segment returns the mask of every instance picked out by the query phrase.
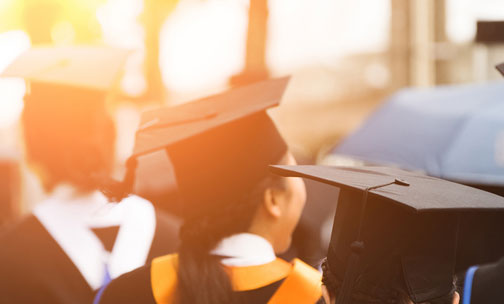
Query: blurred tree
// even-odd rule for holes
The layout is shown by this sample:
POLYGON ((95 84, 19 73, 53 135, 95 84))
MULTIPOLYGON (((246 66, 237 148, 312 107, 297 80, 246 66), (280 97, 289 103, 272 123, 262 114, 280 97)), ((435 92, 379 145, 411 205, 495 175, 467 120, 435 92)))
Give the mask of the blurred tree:
POLYGON ((391 77, 392 91, 410 85, 410 56, 409 52, 410 48, 409 44, 410 36, 410 21, 409 14, 411 5, 409 1, 395 0, 391 0, 390 35, 389 44, 389 64, 391 71, 391 77))
POLYGON ((144 25, 145 29, 145 57, 144 68, 147 85, 146 92, 143 97, 144 99, 163 102, 166 94, 162 79, 159 63, 159 53, 160 31, 167 17, 175 8, 179 0, 144 0, 144 11, 141 17, 141 21, 144 25))
POLYGON ((21 18, 23 5, 23 1, 7 0, 2 0, 0 3, 0 32, 12 30, 21 29, 22 27, 22 22, 21 18))
POLYGON ((36 45, 39 44, 47 44, 52 43, 51 32, 58 19, 61 14, 61 7, 54 1, 24 1, 23 14, 22 18, 24 27, 31 40, 32 44, 36 45))
POLYGON ((268 0, 250 0, 247 38, 246 45, 245 65, 242 72, 234 76, 230 80, 231 86, 241 85, 268 78, 269 74, 266 62, 266 53, 268 26, 268 17, 269 13, 268 8, 268 0))
POLYGON ((0 30, 5 30, 20 29, 25 30, 30 37, 33 44, 68 43, 89 43, 100 39, 101 35, 100 27, 96 18, 96 9, 105 0, 4 0, 7 1, 0 6, 0 30))

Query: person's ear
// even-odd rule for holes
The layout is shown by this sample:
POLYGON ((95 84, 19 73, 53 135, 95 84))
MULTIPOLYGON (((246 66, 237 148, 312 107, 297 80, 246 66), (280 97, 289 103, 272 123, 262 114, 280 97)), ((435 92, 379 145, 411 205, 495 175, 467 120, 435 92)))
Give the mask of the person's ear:
POLYGON ((335 303, 335 299, 331 299, 330 296, 329 292, 328 292, 327 288, 323 283, 322 285, 322 296, 326 304, 333 304, 335 303))
POLYGON ((276 194, 271 188, 267 188, 264 193, 264 198, 263 203, 266 210, 269 215, 275 218, 277 218, 281 217, 282 213, 282 209, 279 203, 279 199, 276 194))
POLYGON ((460 296, 458 292, 455 291, 454 294, 453 298, 453 302, 451 303, 455 304, 459 304, 460 300, 460 296))

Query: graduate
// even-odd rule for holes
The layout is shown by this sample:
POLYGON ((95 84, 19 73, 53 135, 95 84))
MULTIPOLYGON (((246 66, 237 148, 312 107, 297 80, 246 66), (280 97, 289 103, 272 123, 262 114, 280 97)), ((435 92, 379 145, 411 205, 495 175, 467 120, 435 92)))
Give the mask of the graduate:
POLYGON ((502 298, 501 291, 501 286, 504 281, 504 218, 503 212, 493 212, 470 221, 465 221, 466 225, 461 233, 467 248, 463 248, 465 253, 462 257, 464 265, 464 271, 459 274, 460 288, 463 292, 461 302, 463 304, 500 303, 502 298))
POLYGON ((22 77, 28 81, 22 116, 26 161, 39 177, 48 198, 36 204, 31 214, 0 233, 0 303, 92 303, 95 294, 99 288, 110 280, 149 262, 155 257, 173 252, 177 246, 177 228, 170 218, 155 210, 151 203, 137 196, 129 196, 119 204, 110 202, 99 190, 103 184, 113 184, 109 178, 114 162, 115 129, 113 120, 106 107, 111 91, 126 58, 127 52, 121 50, 97 47, 64 47, 60 48, 34 48, 21 55, 5 72, 3 76, 22 77))
POLYGON ((504 198, 484 191, 435 178, 396 169, 383 167, 336 167, 314 166, 273 166, 272 171, 282 176, 307 178, 340 188, 337 210, 334 221, 330 245, 323 267, 324 288, 328 291, 322 303, 355 304, 387 303, 408 304, 458 304, 460 299, 457 289, 455 274, 466 266, 467 259, 478 260, 477 256, 466 251, 466 246, 460 246, 460 242, 469 241, 460 229, 475 218, 479 220, 496 211, 500 212, 501 221, 504 208, 504 198))
POLYGON ((292 234, 298 222, 305 203, 305 188, 301 179, 280 177, 269 174, 268 164, 296 164, 266 109, 279 104, 289 78, 281 78, 233 89, 228 92, 178 106, 145 113, 138 131, 134 152, 136 156, 164 149, 173 164, 181 197, 180 213, 183 218, 183 225, 181 229, 181 244, 178 253, 155 259, 152 263, 126 274, 111 282, 97 298, 98 303, 203 303, 207 304, 238 303, 315 303, 321 298, 321 274, 300 260, 289 262, 275 257, 289 248, 292 234))
MULTIPOLYGON (((462 304, 476 304, 497 303, 502 302, 502 285, 504 281, 504 258, 502 258, 496 262, 484 264, 485 263, 477 263, 482 265, 471 266, 466 273, 465 276, 463 288, 462 304)), ((496 68, 504 77, 504 63, 496 64, 496 68)), ((493 233, 502 235, 504 230, 502 229, 493 229, 493 233)), ((480 239, 489 234, 483 234, 479 233, 480 239)), ((500 252, 497 250, 492 250, 496 255, 500 252)), ((493 243, 498 243, 499 240, 493 240, 493 243)), ((473 229, 477 231, 479 229, 473 229)))
POLYGON ((466 274, 464 282, 464 290, 461 304, 477 304, 498 303, 502 302, 502 285, 504 281, 504 258, 494 263, 470 267, 466 274))

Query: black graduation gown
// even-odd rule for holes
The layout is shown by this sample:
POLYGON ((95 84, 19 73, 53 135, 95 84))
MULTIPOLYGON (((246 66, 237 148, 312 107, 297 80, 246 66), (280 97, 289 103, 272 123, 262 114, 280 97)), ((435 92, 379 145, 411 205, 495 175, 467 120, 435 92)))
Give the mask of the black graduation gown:
MULTIPOLYGON (((107 286, 99 303, 101 304, 124 303, 132 303, 156 304, 151 285, 151 281, 150 277, 151 273, 151 265, 146 265, 131 272, 123 275, 113 281, 107 286)), ((274 283, 254 290, 238 292, 242 304, 252 304, 267 303, 268 301, 277 290, 283 281, 282 279, 274 283)))
MULTIPOLYGON (((268 303, 275 295, 284 294, 275 300, 286 299, 285 294, 289 293, 295 296, 286 296, 291 299, 296 298, 296 303, 321 303, 320 274, 314 269, 298 260, 291 264, 278 260, 268 264, 262 269, 269 269, 258 276, 257 272, 250 277, 257 278, 261 277, 265 284, 254 281, 249 286, 256 286, 252 288, 246 287, 239 291, 234 291, 240 304, 255 304, 268 303), (285 268, 281 270, 283 263, 290 271, 284 272, 285 268), (268 277, 278 277, 269 281, 268 277)), ((99 297, 99 304, 126 303, 151 304, 172 302, 171 296, 159 298, 164 293, 171 289, 164 277, 177 276, 172 267, 174 259, 172 255, 158 258, 155 262, 144 266, 121 276, 108 284, 99 297), (158 290, 158 302, 156 299, 155 290, 158 290)), ((236 274, 240 277, 239 281, 246 280, 255 267, 251 265, 245 272, 241 271, 236 274)), ((288 303, 283 301, 279 302, 288 303)))
MULTIPOLYGON (((471 304, 501 303, 503 298, 502 291, 502 286, 504 282, 504 258, 495 263, 470 268, 466 275, 463 299, 467 298, 471 304)), ((461 299, 461 303, 465 303, 461 299)))
MULTIPOLYGON (((79 270, 65 252, 58 244, 35 216, 30 215, 2 232, 0 236, 0 303, 82 303, 88 304, 93 302, 96 291, 91 288, 79 270)), ((156 210, 156 226, 147 261, 150 262, 153 258, 175 251, 178 244, 178 229, 171 218, 156 210)), ((112 247, 112 244, 104 244, 104 247, 112 247)))

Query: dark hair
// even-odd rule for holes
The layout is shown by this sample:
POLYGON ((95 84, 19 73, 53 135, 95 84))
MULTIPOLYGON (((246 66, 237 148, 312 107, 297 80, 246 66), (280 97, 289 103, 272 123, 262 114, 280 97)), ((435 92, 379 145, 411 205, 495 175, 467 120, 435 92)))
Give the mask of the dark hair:
POLYGON ((39 170, 39 176, 46 191, 52 191, 55 186, 61 183, 68 183, 76 187, 78 191, 85 192, 99 189, 108 178, 113 165, 115 138, 115 126, 112 118, 106 110, 104 98, 93 94, 77 96, 73 99, 64 97, 69 95, 61 92, 61 96, 52 93, 49 94, 25 97, 25 103, 22 115, 22 120, 26 154, 28 162, 39 170))
MULTIPOLYGON (((404 289, 394 288, 388 293, 390 294, 389 298, 383 299, 378 298, 375 296, 360 292, 354 292, 351 296, 353 304, 377 304, 381 303, 385 304, 408 304, 410 299, 408 294, 404 289)), ((337 279, 331 271, 328 264, 327 259, 324 259, 321 266, 323 271, 322 282, 326 287, 331 298, 337 298, 338 290, 342 283, 341 281, 337 279)), ((452 290, 447 294, 439 298, 424 302, 421 304, 451 304, 453 301, 454 294, 456 290, 456 276, 454 276, 452 290)), ((397 273, 398 278, 402 276, 402 273, 397 273)))
POLYGON ((225 207, 214 212, 185 220, 181 230, 181 244, 179 252, 177 300, 179 304, 197 303, 202 304, 215 304, 240 303, 233 292, 231 282, 220 261, 220 257, 208 254, 222 239, 233 234, 248 231, 258 205, 263 201, 266 189, 270 188, 285 189, 285 179, 278 176, 270 175, 253 187, 253 190, 245 194, 242 201, 229 204, 225 207))

